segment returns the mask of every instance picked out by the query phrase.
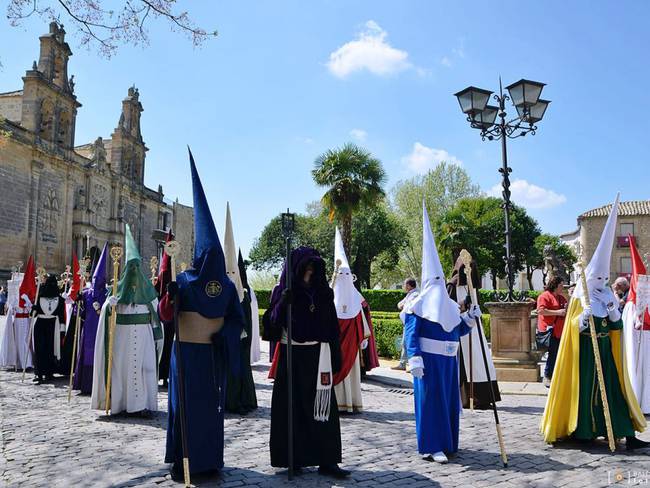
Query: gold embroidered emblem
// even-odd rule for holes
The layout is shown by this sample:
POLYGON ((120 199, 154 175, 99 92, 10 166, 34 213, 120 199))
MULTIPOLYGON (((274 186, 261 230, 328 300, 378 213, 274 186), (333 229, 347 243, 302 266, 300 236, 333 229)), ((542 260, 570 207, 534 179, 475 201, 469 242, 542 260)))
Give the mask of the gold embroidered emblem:
POLYGON ((220 295, 222 291, 222 285, 217 281, 211 281, 206 284, 205 288, 205 292, 208 297, 216 297, 220 295))

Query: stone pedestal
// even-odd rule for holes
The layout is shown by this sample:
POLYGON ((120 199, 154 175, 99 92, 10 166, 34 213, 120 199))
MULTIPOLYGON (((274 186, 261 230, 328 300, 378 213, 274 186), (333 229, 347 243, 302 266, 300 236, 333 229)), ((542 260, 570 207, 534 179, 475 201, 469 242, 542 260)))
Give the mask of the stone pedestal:
POLYGON ((497 381, 513 381, 532 382, 539 381, 539 376, 537 368, 537 358, 532 346, 533 337, 531 329, 530 314, 537 305, 533 302, 491 302, 485 304, 490 316, 491 348, 497 374, 497 381))

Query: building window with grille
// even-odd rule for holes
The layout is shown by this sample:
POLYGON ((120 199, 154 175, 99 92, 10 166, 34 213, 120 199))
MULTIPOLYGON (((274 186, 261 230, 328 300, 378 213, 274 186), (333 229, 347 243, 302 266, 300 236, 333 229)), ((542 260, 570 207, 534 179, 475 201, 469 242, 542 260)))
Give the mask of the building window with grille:
POLYGON ((623 275, 627 275, 632 273, 632 262, 630 257, 621 257, 620 260, 620 274, 623 275))

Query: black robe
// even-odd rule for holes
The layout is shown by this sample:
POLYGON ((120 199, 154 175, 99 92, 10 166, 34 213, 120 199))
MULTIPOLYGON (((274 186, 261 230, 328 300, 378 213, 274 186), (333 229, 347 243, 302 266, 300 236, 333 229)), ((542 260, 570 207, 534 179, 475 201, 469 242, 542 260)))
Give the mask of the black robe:
MULTIPOLYGON (((294 467, 323 466, 341 463, 342 454, 339 416, 336 398, 333 387, 331 396, 329 419, 325 422, 315 421, 314 416, 314 404, 319 362, 320 344, 305 346, 293 345, 293 429, 294 467)), ((327 287, 318 291, 314 301, 316 306, 313 322, 308 320, 305 311, 311 304, 310 297, 299 289, 295 289, 294 312, 294 339, 303 342, 313 341, 330 343, 333 373, 337 373, 341 366, 341 354, 339 338, 339 327, 331 289, 327 287), (296 316, 301 318, 296 322, 296 316)), ((278 344, 280 350, 272 396, 270 450, 272 467, 288 467, 288 462, 288 389, 286 355, 288 347, 284 344, 278 344)), ((275 322, 272 318, 271 308, 264 315, 264 334, 266 339, 280 340, 286 319, 286 306, 278 305, 284 310, 279 310, 275 322)))
POLYGON ((59 331, 56 331, 56 339, 55 338, 55 329, 57 326, 57 318, 59 324, 64 323, 65 317, 65 300, 59 296, 57 305, 50 318, 42 317, 45 313, 41 306, 39 298, 33 308, 33 312, 37 317, 34 326, 33 334, 34 348, 34 373, 39 378, 50 378, 59 370, 59 362, 54 353, 54 340, 59 340, 61 340, 59 331))
POLYGON ((247 289, 244 299, 241 303, 244 317, 244 329, 246 333, 246 337, 241 340, 240 355, 240 368, 239 375, 235 375, 229 370, 227 381, 226 408, 227 412, 244 414, 257 408, 257 401, 254 382, 250 360, 250 352, 252 340, 252 315, 250 294, 247 289))

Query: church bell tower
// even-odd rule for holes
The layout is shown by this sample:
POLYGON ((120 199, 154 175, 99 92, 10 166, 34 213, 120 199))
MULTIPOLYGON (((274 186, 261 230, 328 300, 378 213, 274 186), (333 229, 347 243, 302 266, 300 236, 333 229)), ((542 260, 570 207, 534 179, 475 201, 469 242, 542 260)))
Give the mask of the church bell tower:
POLYGON ((52 21, 49 27, 49 32, 39 38, 40 42, 40 54, 38 63, 34 62, 32 68, 28 70, 23 78, 23 95, 21 125, 35 134, 41 139, 55 144, 64 148, 72 148, 74 144, 75 127, 77 110, 81 105, 74 94, 74 78, 68 78, 68 61, 72 53, 69 46, 65 41, 65 31, 62 25, 52 21))

